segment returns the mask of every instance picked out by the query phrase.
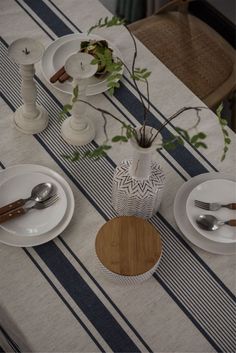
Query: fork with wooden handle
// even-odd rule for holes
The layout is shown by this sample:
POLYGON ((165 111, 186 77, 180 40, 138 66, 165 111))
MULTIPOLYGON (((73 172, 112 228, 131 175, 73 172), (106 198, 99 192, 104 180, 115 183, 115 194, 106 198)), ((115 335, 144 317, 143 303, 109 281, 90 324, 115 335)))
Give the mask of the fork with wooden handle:
POLYGON ((194 205, 202 209, 213 211, 219 210, 221 208, 226 208, 234 210, 236 210, 236 203, 223 204, 217 203, 209 203, 197 200, 194 200, 194 205))
POLYGON ((47 208, 51 206, 56 202, 59 200, 59 196, 56 194, 54 194, 54 195, 45 201, 39 203, 35 203, 33 206, 25 206, 17 208, 4 214, 0 215, 0 224, 23 215, 27 213, 29 210, 34 209, 40 210, 43 209, 47 208))

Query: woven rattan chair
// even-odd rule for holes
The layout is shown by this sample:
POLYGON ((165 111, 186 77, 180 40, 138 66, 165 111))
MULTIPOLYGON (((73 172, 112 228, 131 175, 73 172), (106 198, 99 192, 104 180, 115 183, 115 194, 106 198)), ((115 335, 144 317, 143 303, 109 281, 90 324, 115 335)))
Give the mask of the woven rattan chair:
POLYGON ((190 89, 210 108, 215 110, 219 103, 226 98, 231 99, 232 119, 232 127, 235 132, 236 126, 235 101, 236 79, 236 52, 230 44, 224 39, 213 29, 196 17, 188 13, 188 4, 190 0, 172 0, 164 6, 154 15, 130 24, 129 28, 142 43, 156 56, 190 89))

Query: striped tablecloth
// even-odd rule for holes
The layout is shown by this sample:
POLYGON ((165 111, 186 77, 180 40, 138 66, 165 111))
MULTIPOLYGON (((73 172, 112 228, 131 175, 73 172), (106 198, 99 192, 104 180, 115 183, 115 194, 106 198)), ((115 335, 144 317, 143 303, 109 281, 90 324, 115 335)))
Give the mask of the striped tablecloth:
MULTIPOLYGON (((139 286, 122 286, 109 282, 99 270, 94 255, 94 243, 97 232, 104 222, 116 215, 110 204, 112 177, 115 165, 130 154, 129 145, 119 145, 111 150, 108 157, 95 162, 86 159, 73 164, 63 158, 62 154, 74 150, 61 139, 58 116, 62 106, 68 101, 68 96, 51 87, 42 76, 40 64, 36 66, 36 78, 38 93, 38 102, 46 108, 50 117, 50 123, 47 129, 38 135, 30 136, 22 134, 11 127, 10 116, 21 104, 19 67, 8 58, 7 47, 12 41, 20 37, 35 37, 46 46, 58 37, 71 33, 85 31, 101 17, 110 14, 97 0, 0 0, 1 36, 1 72, 0 151, 1 169, 14 165, 28 163, 46 166, 60 173, 70 184, 74 194, 76 204, 74 216, 65 231, 52 241, 33 248, 17 248, 0 244, 0 316, 1 324, 0 351, 69 352, 227 352, 235 351, 235 257, 210 254, 187 243, 175 224, 173 213, 173 202, 177 191, 184 182, 199 174, 214 171, 235 172, 235 136, 229 131, 233 142, 226 160, 221 163, 220 158, 222 146, 221 133, 214 114, 207 110, 202 112, 202 128, 208 135, 208 149, 204 152, 196 150, 188 143, 170 152, 164 151, 156 155, 165 171, 167 180, 164 198, 159 212, 151 221, 161 234, 165 253, 160 265, 153 277, 139 286)), ((150 68, 152 72, 150 79, 151 105, 149 118, 152 123, 157 125, 183 106, 197 106, 202 104, 166 67, 139 43, 137 66, 150 68)), ((141 104, 126 73, 120 88, 112 98, 106 93, 91 97, 91 102, 116 114, 133 125, 139 125, 142 119, 141 104)), ((100 32, 102 36, 113 42, 120 50, 127 63, 131 63, 132 58, 131 41, 125 29, 112 29, 100 32)), ((96 140, 87 146, 92 150, 103 141, 102 120, 91 110, 91 118, 95 122, 97 131, 96 140)), ((185 113, 178 125, 187 126, 189 119, 194 118, 195 111, 185 113)), ((163 131, 166 138, 176 130, 172 124, 163 131)), ((119 126, 109 121, 109 132, 114 133, 119 126)))

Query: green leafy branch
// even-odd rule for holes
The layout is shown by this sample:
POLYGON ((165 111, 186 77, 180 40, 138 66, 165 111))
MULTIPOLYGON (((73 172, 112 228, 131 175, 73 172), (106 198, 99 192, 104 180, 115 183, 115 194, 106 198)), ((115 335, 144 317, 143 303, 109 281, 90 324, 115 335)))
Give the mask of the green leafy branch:
POLYGON ((121 19, 115 16, 114 16, 110 19, 107 17, 103 18, 105 19, 100 18, 97 24, 96 24, 91 27, 90 28, 87 33, 90 34, 91 32, 97 28, 108 27, 124 25, 125 24, 125 20, 123 19, 121 19))
POLYGON ((223 107, 223 103, 221 103, 217 109, 216 112, 221 129, 224 138, 224 142, 223 153, 221 159, 222 162, 225 159, 227 151, 228 151, 229 147, 228 147, 231 142, 231 140, 229 137, 228 131, 224 128, 227 126, 227 120, 223 118, 222 118, 221 114, 222 114, 223 107))
MULTIPOLYGON (((98 22, 98 23, 93 26, 88 30, 88 35, 95 29, 104 27, 107 28, 113 26, 118 26, 123 25, 129 33, 132 39, 134 46, 134 53, 132 62, 132 66, 131 71, 126 64, 119 59, 120 61, 128 71, 130 76, 133 80, 136 89, 138 94, 139 94, 140 100, 143 106, 144 113, 144 117, 143 124, 145 126, 147 118, 147 113, 150 107, 149 96, 149 90, 148 83, 147 79, 151 72, 146 69, 138 69, 140 68, 135 69, 135 63, 137 55, 137 46, 136 41, 132 33, 127 26, 124 19, 121 19, 115 16, 113 16, 110 20, 107 16, 104 20, 101 17, 98 22), (137 81, 141 80, 141 72, 142 74, 142 81, 145 81, 147 90, 148 102, 147 108, 143 99, 142 94, 138 86, 137 81), (141 71, 144 70, 144 72, 141 71)), ((116 79, 111 78, 108 82, 109 92, 114 95, 114 89, 120 86, 116 79)), ((145 136, 142 136, 143 141, 145 136)), ((145 133, 145 127, 144 129, 143 133, 145 133)))

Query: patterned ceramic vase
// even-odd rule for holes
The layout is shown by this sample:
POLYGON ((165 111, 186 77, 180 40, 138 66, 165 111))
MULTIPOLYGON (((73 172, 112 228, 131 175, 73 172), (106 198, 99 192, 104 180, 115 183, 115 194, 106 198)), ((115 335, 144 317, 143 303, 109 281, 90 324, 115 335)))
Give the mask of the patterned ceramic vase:
MULTIPOLYGON (((154 142, 150 148, 143 148, 138 145, 135 139, 130 140, 133 150, 133 156, 132 160, 124 160, 116 167, 113 178, 112 201, 112 205, 119 215, 132 215, 148 219, 152 217, 157 211, 161 202, 165 178, 164 174, 159 164, 152 160, 153 153, 161 142, 161 137, 158 137, 154 142)), ((150 133, 154 133, 150 127, 146 127, 146 134, 148 137, 150 133)))

